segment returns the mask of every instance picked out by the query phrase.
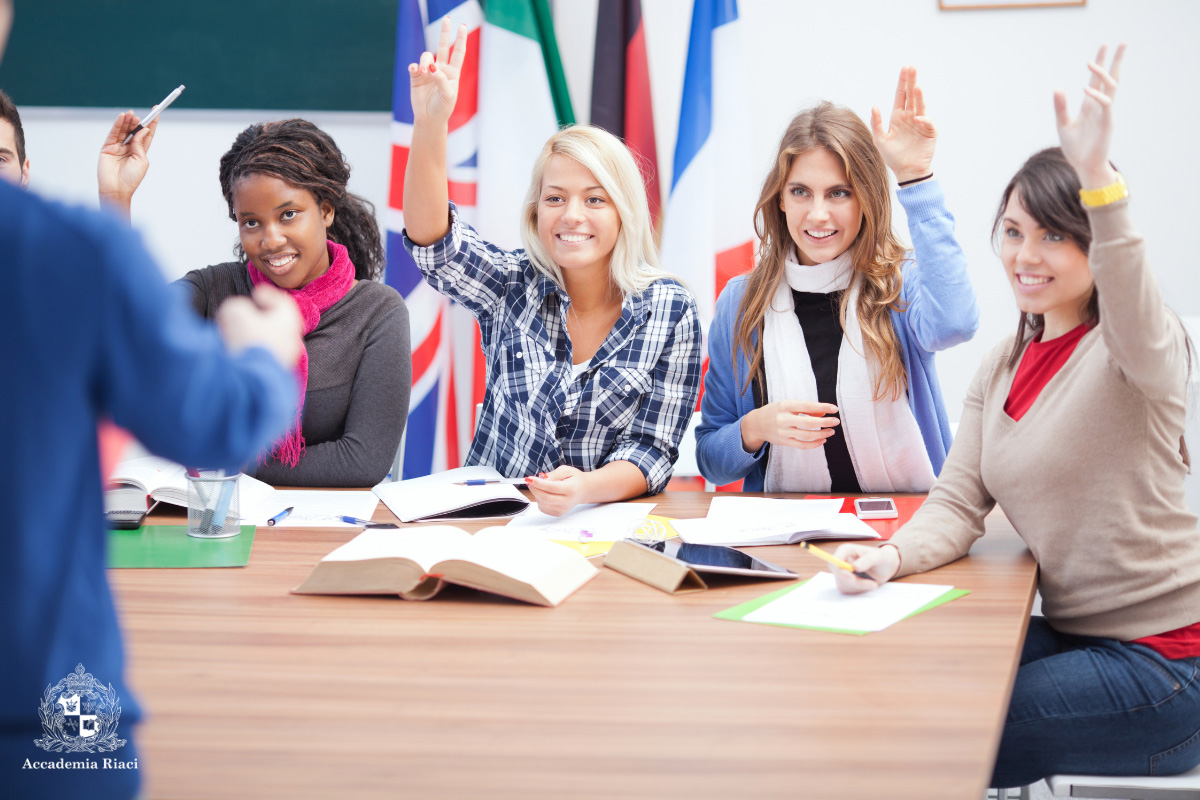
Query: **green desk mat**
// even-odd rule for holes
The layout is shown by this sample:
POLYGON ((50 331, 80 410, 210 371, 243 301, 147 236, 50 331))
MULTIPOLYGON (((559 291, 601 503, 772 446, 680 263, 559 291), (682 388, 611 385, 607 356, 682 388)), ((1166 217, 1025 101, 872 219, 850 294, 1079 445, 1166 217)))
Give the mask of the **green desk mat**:
MULTIPOLYGON (((716 618, 734 621, 743 621, 744 617, 768 603, 797 589, 807 581, 802 581, 792 585, 715 614, 716 618)), ((969 594, 969 590, 961 589, 951 589, 905 617, 906 619, 969 594)), ((861 636, 871 632, 867 631, 852 630, 780 623, 754 623, 772 625, 782 627, 797 628, 861 636)))
POLYGON ((186 526, 146 526, 133 530, 108 530, 107 567, 112 568, 186 568, 241 567, 248 563, 255 533, 255 526, 242 525, 240 535, 223 539, 204 539, 187 536, 186 526))

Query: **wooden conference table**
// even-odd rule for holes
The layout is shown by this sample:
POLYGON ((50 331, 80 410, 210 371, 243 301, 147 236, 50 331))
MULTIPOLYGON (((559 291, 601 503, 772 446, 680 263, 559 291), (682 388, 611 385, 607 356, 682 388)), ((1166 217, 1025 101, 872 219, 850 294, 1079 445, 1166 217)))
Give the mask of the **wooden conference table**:
MULTIPOLYGON (((320 558, 358 532, 346 529, 259 529, 246 569, 130 569, 110 571, 126 636, 130 683, 149 715, 140 728, 141 766, 147 798, 753 798, 981 798, 988 783, 1036 584, 1035 562, 1003 516, 996 513, 968 558, 908 581, 954 584, 971 594, 883 631, 861 637, 716 620, 712 614, 781 587, 776 582, 727 583, 708 591, 672 597, 607 568, 557 609, 535 607, 456 587, 423 604, 385 597, 322 597, 289 595, 320 558)), ((681 492, 649 498, 666 517, 704 516, 712 494, 681 492)), ((823 565, 794 546, 757 548, 756 554, 809 576, 823 565)), ((374 519, 396 521, 381 503, 374 519)))

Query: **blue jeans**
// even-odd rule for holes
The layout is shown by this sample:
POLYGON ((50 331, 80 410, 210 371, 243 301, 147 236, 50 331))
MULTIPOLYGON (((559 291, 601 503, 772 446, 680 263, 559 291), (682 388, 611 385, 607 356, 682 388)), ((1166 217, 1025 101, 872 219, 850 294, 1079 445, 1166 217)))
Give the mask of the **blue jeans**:
POLYGON ((1067 635, 1054 630, 1042 616, 1031 619, 990 786, 1002 788, 1027 785, 1052 774, 1071 773, 1109 775, 1169 775, 1186 771, 1200 764, 1200 658, 1166 659, 1145 646, 1108 639, 1067 635))

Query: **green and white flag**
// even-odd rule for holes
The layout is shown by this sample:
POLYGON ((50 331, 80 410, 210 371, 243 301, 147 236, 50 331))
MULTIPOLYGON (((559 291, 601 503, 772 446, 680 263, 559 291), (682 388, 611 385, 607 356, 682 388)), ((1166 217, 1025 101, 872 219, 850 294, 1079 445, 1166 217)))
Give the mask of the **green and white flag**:
POLYGON ((519 247, 521 210, 535 160, 546 140, 559 128, 575 121, 555 37, 548 0, 487 0, 483 2, 484 20, 480 41, 477 229, 485 239, 509 250, 519 247))

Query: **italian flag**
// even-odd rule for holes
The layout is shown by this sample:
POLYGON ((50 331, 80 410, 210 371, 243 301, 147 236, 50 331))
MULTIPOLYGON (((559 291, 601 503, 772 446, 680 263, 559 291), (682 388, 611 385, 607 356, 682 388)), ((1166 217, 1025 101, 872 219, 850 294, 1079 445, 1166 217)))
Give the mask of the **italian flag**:
POLYGON ((562 126, 575 122, 554 33, 548 0, 488 0, 483 3, 484 19, 480 36, 477 229, 485 239, 509 250, 519 247, 521 209, 534 162, 546 140, 562 126))

